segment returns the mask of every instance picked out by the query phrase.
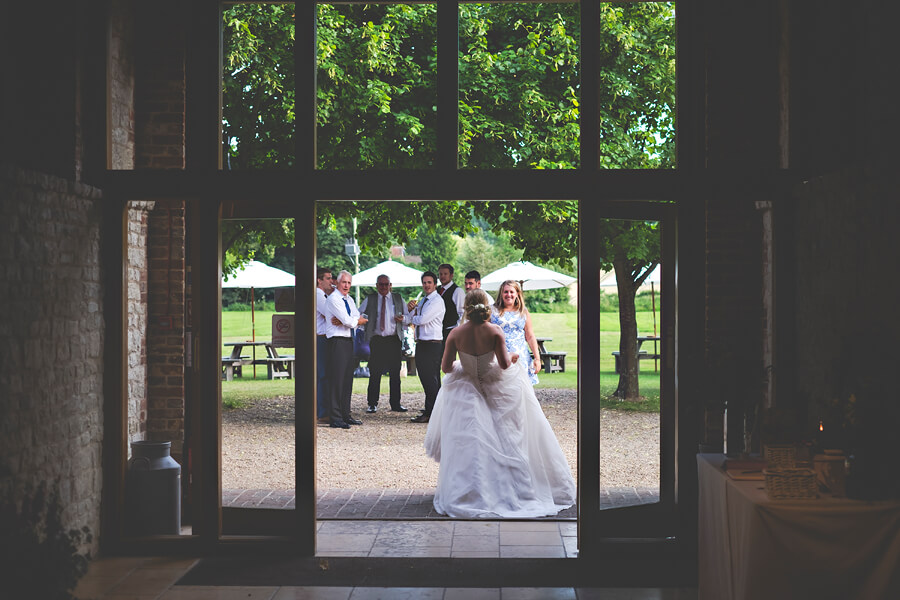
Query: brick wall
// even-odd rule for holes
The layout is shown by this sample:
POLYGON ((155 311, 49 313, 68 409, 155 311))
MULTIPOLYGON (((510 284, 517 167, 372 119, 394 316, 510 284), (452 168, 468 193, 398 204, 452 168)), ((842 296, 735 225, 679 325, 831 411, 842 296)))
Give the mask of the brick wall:
POLYGON ((4 280, 4 319, 0 320, 0 347, 3 353, 0 362, 0 498, 20 499, 29 486, 41 482, 59 485, 63 524, 68 528, 89 527, 95 535, 92 552, 96 552, 99 533, 102 476, 101 445, 103 440, 102 395, 104 327, 100 262, 100 191, 85 185, 4 165, 0 169, 0 280, 4 280))
MULTIPOLYGON (((878 168, 852 168, 810 180, 798 190, 796 227, 792 241, 794 261, 791 273, 796 288, 791 323, 780 322, 781 326, 792 326, 795 342, 793 362, 799 403, 809 408, 806 432, 816 425, 819 404, 835 399, 845 399, 852 393, 860 396, 862 391, 882 388, 883 400, 895 408, 900 400, 896 390, 896 343, 900 336, 900 321, 897 317, 897 266, 900 256, 896 233, 900 228, 900 209, 896 201, 896 174, 892 164, 878 168)), ((895 437, 896 423, 891 423, 891 437, 895 437)))
POLYGON ((165 1, 137 5, 135 18, 140 25, 136 30, 135 43, 135 106, 136 128, 135 167, 159 169, 185 168, 184 141, 185 127, 185 42, 183 4, 178 2, 165 1))
POLYGON ((149 377, 147 426, 148 440, 172 441, 172 455, 180 462, 183 449, 184 432, 185 358, 184 312, 185 304, 185 237, 184 202, 176 200, 156 201, 154 210, 149 213, 148 284, 148 307, 150 323, 147 336, 149 377))

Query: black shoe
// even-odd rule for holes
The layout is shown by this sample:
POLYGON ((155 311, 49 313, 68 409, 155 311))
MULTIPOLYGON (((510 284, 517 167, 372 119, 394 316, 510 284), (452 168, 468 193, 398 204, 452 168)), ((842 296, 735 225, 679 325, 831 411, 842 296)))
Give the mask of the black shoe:
POLYGON ((408 410, 406 407, 400 406, 395 408, 392 407, 391 410, 393 412, 408 412, 408 410))
POLYGON ((366 410, 365 412, 368 413, 375 413, 377 409, 377 406, 373 405, 369 405, 366 410))
POLYGON ((430 416, 425 414, 410 419, 411 422, 416 423, 428 423, 430 419, 430 416))
POLYGON ((333 428, 350 429, 350 425, 347 423, 343 421, 332 421, 329 426, 329 427, 333 428))
POLYGON ((364 423, 360 420, 352 418, 348 418, 347 420, 346 418, 346 423, 350 425, 361 425, 364 423))
POLYGON ((427 411, 424 409, 420 409, 419 412, 421 414, 423 414, 427 411))

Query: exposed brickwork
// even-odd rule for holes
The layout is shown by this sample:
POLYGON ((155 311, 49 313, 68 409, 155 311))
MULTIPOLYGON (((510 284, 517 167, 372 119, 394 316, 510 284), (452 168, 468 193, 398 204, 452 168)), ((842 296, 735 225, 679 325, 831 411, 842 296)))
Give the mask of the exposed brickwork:
POLYGON ((21 499, 28 486, 43 482, 59 486, 63 522, 68 527, 88 526, 95 535, 94 548, 99 532, 102 477, 101 446, 103 439, 103 289, 100 265, 100 193, 97 189, 48 175, 2 166, 0 170, 0 280, 4 281, 4 319, 0 320, 0 346, 4 352, 0 365, 0 499, 21 499))
POLYGON ((172 456, 181 463, 184 434, 185 353, 184 318, 185 286, 185 269, 184 252, 185 242, 184 203, 180 201, 158 201, 149 216, 148 279, 148 307, 150 324, 147 336, 148 365, 149 369, 147 435, 150 440, 172 442, 172 456))
MULTIPOLYGON (((791 273, 797 284, 792 323, 779 322, 781 327, 792 327, 797 350, 793 362, 796 373, 798 406, 809 408, 807 433, 816 425, 820 403, 872 388, 873 380, 894 380, 896 350, 891 350, 900 336, 900 321, 896 316, 896 269, 900 256, 896 232, 900 230, 900 209, 896 202, 896 175, 884 167, 880 169, 854 168, 811 180, 798 191, 797 222, 793 240, 795 261, 791 273)), ((899 402, 894 383, 890 383, 885 401, 899 402)))
POLYGON ((136 140, 135 157, 135 169, 182 169, 185 165, 184 139, 185 133, 185 39, 182 3, 170 1, 137 6, 136 18, 140 23, 136 37, 135 68, 136 77, 135 92, 136 140))

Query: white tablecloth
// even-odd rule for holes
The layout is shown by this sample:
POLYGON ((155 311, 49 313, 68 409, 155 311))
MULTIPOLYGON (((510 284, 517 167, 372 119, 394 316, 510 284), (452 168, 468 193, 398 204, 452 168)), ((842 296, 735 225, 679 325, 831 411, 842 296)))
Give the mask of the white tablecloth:
POLYGON ((699 454, 698 458, 699 482, 699 600, 854 599, 900 599, 900 502, 871 502, 834 498, 769 501, 762 481, 733 481, 721 467, 725 457, 720 454, 699 454))

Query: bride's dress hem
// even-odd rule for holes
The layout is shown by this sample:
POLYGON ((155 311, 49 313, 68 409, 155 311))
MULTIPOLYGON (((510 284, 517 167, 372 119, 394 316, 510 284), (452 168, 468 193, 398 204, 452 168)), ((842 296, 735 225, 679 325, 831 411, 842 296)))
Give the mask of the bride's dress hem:
POLYGON ((575 504, 575 483, 564 454, 538 402, 524 367, 519 362, 504 370, 497 365, 492 353, 474 356, 460 352, 460 359, 445 377, 431 416, 425 439, 426 454, 441 463, 433 506, 438 513, 455 518, 487 519, 506 518, 532 518, 553 516, 575 504))

